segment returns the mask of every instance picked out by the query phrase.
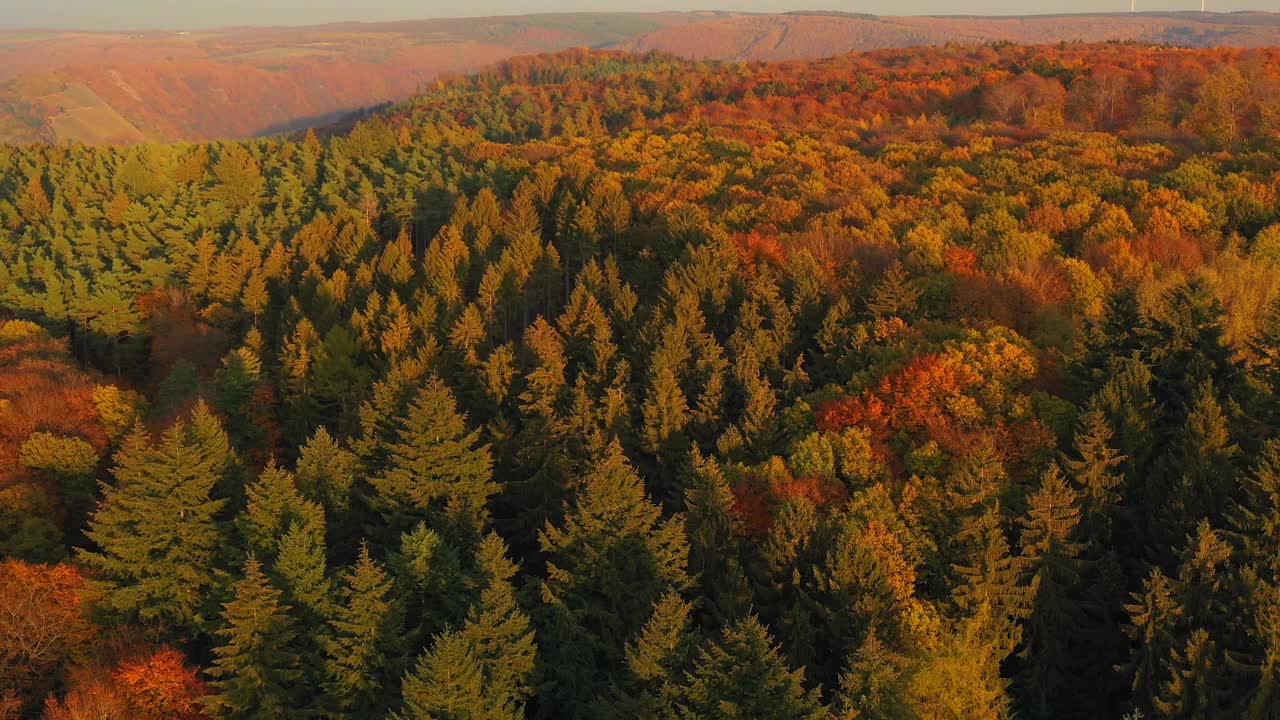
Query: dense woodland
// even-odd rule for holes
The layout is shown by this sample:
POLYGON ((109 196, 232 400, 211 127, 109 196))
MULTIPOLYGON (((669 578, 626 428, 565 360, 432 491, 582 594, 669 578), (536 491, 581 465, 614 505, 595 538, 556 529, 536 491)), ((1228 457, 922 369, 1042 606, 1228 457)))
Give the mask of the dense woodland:
POLYGON ((720 64, 584 51, 514 61, 481 75, 444 80, 413 101, 339 132, 213 145, 0 147, 0 682, 5 717, 82 718, 759 718, 763 719, 1280 718, 1280 53, 1109 45, 948 47, 858 54, 809 63, 720 64))

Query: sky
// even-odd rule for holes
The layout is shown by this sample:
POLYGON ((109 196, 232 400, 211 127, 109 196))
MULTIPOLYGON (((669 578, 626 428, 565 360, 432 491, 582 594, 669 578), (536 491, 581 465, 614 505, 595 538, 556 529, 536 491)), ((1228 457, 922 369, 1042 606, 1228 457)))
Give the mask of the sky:
MULTIPOLYGON (((43 28, 97 30, 142 29, 188 29, 242 25, 304 25, 343 21, 377 21, 572 11, 645 11, 711 9, 769 12, 822 9, 890 15, 925 14, 1005 14, 1128 11, 1129 0, 1041 0, 1021 3, 1014 0, 693 0, 467 0, 463 3, 456 0, 1 0, 0 28, 43 28)), ((1211 11, 1280 10, 1280 0, 1208 0, 1211 11)), ((1199 10, 1199 0, 1138 0, 1139 10, 1199 10)))

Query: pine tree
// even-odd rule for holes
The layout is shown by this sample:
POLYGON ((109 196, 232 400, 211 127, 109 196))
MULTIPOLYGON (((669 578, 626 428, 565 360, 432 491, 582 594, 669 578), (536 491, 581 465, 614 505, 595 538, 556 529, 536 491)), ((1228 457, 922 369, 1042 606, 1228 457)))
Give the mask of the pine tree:
POLYGON ((81 559, 96 571, 106 607, 166 629, 181 628, 198 633, 212 617, 206 609, 207 599, 220 580, 217 562, 225 544, 216 518, 226 501, 210 496, 224 469, 217 446, 210 448, 189 421, 175 423, 155 445, 141 429, 125 439, 116 455, 115 486, 104 487, 104 497, 90 521, 87 536, 98 549, 82 551, 81 559))
POLYGON ((296 683, 301 675, 298 656, 294 650, 296 632, 287 606, 281 604, 279 591, 272 587, 263 573, 259 562, 251 556, 245 565, 243 577, 234 584, 234 599, 224 604, 223 626, 217 633, 224 643, 214 650, 215 660, 208 670, 214 691, 208 701, 210 711, 217 716, 230 719, 267 720, 305 717, 298 708, 304 689, 296 683))
POLYGON ((1022 519, 1021 563, 1030 580, 1031 608, 1024 627, 1022 656, 1025 660, 1023 671, 1023 687, 1040 716, 1047 717, 1063 701, 1075 664, 1072 648, 1082 621, 1077 592, 1084 566, 1080 558, 1084 545, 1077 540, 1080 513, 1075 494, 1067 485, 1058 467, 1052 464, 1041 478, 1040 488, 1031 498, 1027 517, 1022 519))
POLYGON ((318 504, 304 500, 297 490, 293 474, 271 462, 263 471, 257 480, 246 489, 246 508, 235 518, 235 524, 240 536, 246 543, 248 550, 265 559, 274 560, 281 539, 292 526, 300 524, 324 528, 323 510, 318 504))
POLYGON ((326 560, 325 532, 322 520, 317 517, 304 522, 292 524, 279 541, 278 551, 271 575, 273 580, 282 591, 284 598, 294 609, 294 613, 302 626, 313 627, 327 623, 333 611, 333 588, 327 572, 326 560))
POLYGON ((397 421, 396 443, 391 446, 387 469, 370 480, 375 492, 369 501, 397 534, 422 519, 452 528, 463 537, 477 537, 488 523, 487 501, 498 489, 492 478, 492 458, 487 446, 477 447, 479 431, 468 432, 465 417, 458 412, 453 395, 439 379, 433 377, 427 380, 406 414, 397 421))
POLYGON ((1226 511, 1236 488, 1234 463, 1241 450, 1231 440, 1226 421, 1212 384, 1207 382, 1196 389, 1189 412, 1166 471, 1171 477, 1171 495, 1164 504, 1162 518, 1163 540, 1166 547, 1173 547, 1193 530, 1194 524, 1203 517, 1219 528, 1224 524, 1226 511))
POLYGON ((908 318, 915 312, 921 292, 914 284, 904 266, 899 262, 895 262, 881 277, 867 299, 867 309, 874 316, 878 318, 893 316, 908 318))
POLYGON ((695 636, 691 631, 691 606, 675 593, 668 593, 655 606, 652 616, 635 638, 628 642, 625 653, 627 673, 610 694, 598 700, 597 715, 606 718, 652 718, 667 717, 674 714, 674 695, 683 671, 689 666, 696 645, 695 636))
POLYGON ((700 651, 694 669, 678 692, 679 717, 691 720, 734 718, 744 720, 824 720, 830 716, 821 703, 817 691, 805 689, 802 670, 791 670, 779 655, 768 633, 755 617, 748 617, 727 628, 718 641, 700 651))
POLYGON ((904 695, 904 684, 903 676, 909 665, 908 659, 899 654, 879 639, 873 629, 867 636, 851 659, 848 667, 839 680, 839 689, 836 694, 837 717, 847 720, 893 720, 912 716, 904 695))
POLYGON ((1241 480, 1242 487, 1241 500, 1229 510, 1229 525, 1233 539, 1239 547, 1244 561, 1254 564, 1265 579, 1273 583, 1280 583, 1280 553, 1275 552, 1280 546, 1280 440, 1273 439, 1264 446, 1255 469, 1241 480))
POLYGON ((368 716, 391 705, 386 693, 400 673, 402 623, 402 611, 393 592, 391 579, 377 562, 372 561, 367 546, 362 546, 356 565, 344 576, 341 597, 331 620, 330 637, 325 644, 325 688, 334 705, 343 712, 360 717, 368 716))
POLYGON ((994 644, 1001 659, 1007 657, 1020 643, 1022 634, 1021 621, 1026 618, 1031 608, 1032 590, 1022 584, 1022 560, 1012 556, 1008 542, 1000 525, 1001 516, 998 509, 988 515, 979 541, 980 553, 975 556, 971 565, 954 567, 960 581, 952 593, 957 605, 971 617, 984 619, 989 623, 982 629, 984 638, 994 644))
POLYGON ((517 604, 514 589, 510 581, 517 568, 507 559, 505 546, 496 534, 489 534, 477 551, 477 564, 488 583, 481 593, 478 603, 471 608, 460 634, 472 645, 474 655, 483 668, 486 693, 504 706, 516 708, 517 714, 523 716, 523 704, 532 694, 531 677, 535 667, 537 650, 530 618, 517 604))

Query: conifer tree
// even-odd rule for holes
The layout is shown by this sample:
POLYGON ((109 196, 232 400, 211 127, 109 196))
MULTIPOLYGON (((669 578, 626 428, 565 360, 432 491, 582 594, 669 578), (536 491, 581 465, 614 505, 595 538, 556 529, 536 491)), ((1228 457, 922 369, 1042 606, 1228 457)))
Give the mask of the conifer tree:
POLYGON ((589 713, 592 698, 622 671, 625 641, 646 623, 654 603, 667 592, 683 590, 690 583, 686 572, 688 549, 681 517, 661 521, 661 509, 645 497, 644 486, 625 459, 620 445, 614 442, 584 480, 583 487, 561 526, 549 525, 539 535, 540 546, 547 557, 547 576, 540 586, 542 604, 536 615, 540 629, 545 698, 567 717, 583 717, 589 713))
POLYGON ((635 638, 628 642, 625 653, 627 673, 610 695, 600 699, 598 714, 605 718, 667 717, 674 713, 674 694, 682 677, 681 673, 689 666, 696 645, 695 636, 691 631, 691 606, 675 593, 669 593, 656 603, 652 616, 635 638))
POLYGON ((716 624, 723 624, 739 618, 746 610, 750 601, 750 594, 735 533, 739 522, 733 512, 734 496, 717 463, 694 448, 691 455, 691 476, 685 494, 686 521, 689 539, 689 572, 696 580, 701 596, 710 600, 704 609, 716 624))
POLYGON ((1112 516, 1120 499, 1119 490, 1124 480, 1117 469, 1125 459, 1109 446, 1113 435, 1103 413, 1092 408, 1081 417, 1075 437, 1075 457, 1066 459, 1066 470, 1080 499, 1082 508, 1081 534, 1099 550, 1104 550, 1110 545, 1112 516))
POLYGON ((503 704, 486 692, 482 667, 470 642, 455 631, 439 636, 431 649, 420 657, 413 671, 405 676, 402 686, 402 710, 393 717, 397 720, 519 720, 522 716, 517 707, 503 704))
POLYGON ((248 550, 263 558, 274 560, 281 539, 293 525, 301 524, 323 529, 323 509, 316 503, 304 500, 297 491, 293 474, 271 462, 263 471, 257 480, 246 489, 246 508, 235 518, 235 525, 248 550))
POLYGON ((1211 383, 1204 383, 1195 390, 1190 409, 1166 471, 1172 476, 1171 492, 1161 517, 1164 534, 1161 538, 1167 547, 1176 547, 1177 542, 1191 532, 1195 523, 1203 517, 1219 528, 1224 524, 1226 510, 1236 487, 1234 462, 1241 450, 1232 442, 1222 410, 1211 383))
POLYGON ((385 691, 400 673, 403 614, 393 590, 391 579, 378 563, 371 559, 367 545, 362 546, 356 565, 346 573, 330 627, 330 637, 325 644, 325 688, 333 703, 342 712, 364 718, 391 705, 385 691))
POLYGON ((829 717, 816 690, 805 689, 802 670, 790 669, 777 651, 769 634, 755 617, 748 617, 726 628, 721 638, 700 651, 693 670, 678 692, 679 717, 691 719, 752 718, 758 720, 824 720, 829 717))
POLYGON ((1156 717, 1172 720, 1207 720, 1223 717, 1225 710, 1218 673, 1219 667, 1218 649, 1204 629, 1197 629, 1191 633, 1183 650, 1173 652, 1168 664, 1170 678, 1155 701, 1154 706, 1156 717))
POLYGON ((224 641, 214 650, 215 658, 207 673, 213 678, 213 692, 208 701, 210 711, 220 717, 245 720, 258 719, 267 720, 305 717, 300 705, 305 689, 297 683, 302 671, 294 647, 296 630, 289 615, 289 607, 281 604, 279 591, 272 587, 256 559, 251 556, 245 565, 243 577, 234 584, 234 598, 224 605, 223 626, 217 633, 224 641))
POLYGON ((848 720, 893 720, 912 716, 905 697, 903 676, 910 665, 908 659, 900 655, 878 638, 873 628, 851 658, 848 668, 841 674, 835 702, 837 712, 836 717, 848 720))
POLYGON ((1040 487, 1030 500, 1028 515, 1022 519, 1021 562, 1030 582, 1031 608, 1024 627, 1022 656, 1025 660, 1023 675, 1024 688, 1039 714, 1047 717, 1063 698, 1075 666, 1072 647, 1082 620, 1076 594, 1084 567, 1080 557, 1084 545, 1077 539, 1080 513, 1075 494, 1067 485, 1059 468, 1052 464, 1042 476, 1040 487))
POLYGON ((505 545, 497 535, 491 533, 482 542, 477 553, 477 564, 487 581, 477 603, 472 607, 460 633, 472 646, 476 658, 483 668, 486 691, 491 698, 501 699, 502 705, 516 708, 518 713, 532 692, 531 678, 535 665, 537 650, 530 618, 517 604, 511 578, 517 569, 506 557, 505 545))
POLYGON ((396 424, 396 442, 391 446, 387 469, 370 480, 375 494, 368 501, 397 533, 410 528, 417 521, 426 520, 450 527, 464 538, 478 536, 488 522, 487 502, 497 489, 492 477, 492 458, 487 446, 477 447, 479 432, 467 430, 465 417, 459 413, 452 393, 439 379, 429 378, 406 413, 396 424))
POLYGON ((115 457, 114 486, 105 487, 102 502, 90 520, 87 535, 97 549, 82 551, 81 559, 96 572, 106 606, 129 617, 166 629, 181 628, 199 633, 212 618, 205 601, 221 580, 217 564, 226 543, 216 520, 226 501, 212 497, 213 488, 221 480, 225 458, 216 442, 212 448, 189 421, 181 421, 172 426, 155 445, 140 428, 126 438, 115 457))
POLYGON ((1134 702, 1140 710, 1152 708, 1164 678, 1163 662, 1173 649, 1174 639, 1182 611, 1175 596, 1173 583, 1159 568, 1155 568, 1144 582, 1142 593, 1132 593, 1134 603, 1124 606, 1131 622, 1125 629, 1133 644, 1133 654, 1124 669, 1132 678, 1132 695, 1134 702))
POLYGON ((1032 590, 1022 584, 1022 560, 1011 555, 1009 544, 1000 525, 1001 514, 996 510, 988 515, 979 542, 980 551, 971 565, 955 567, 960 579, 953 592, 953 598, 958 606, 972 617, 987 620, 987 625, 982 628, 983 636, 996 647, 1001 658, 1006 657, 1019 645, 1022 635, 1021 621, 1026 618, 1031 608, 1032 590))

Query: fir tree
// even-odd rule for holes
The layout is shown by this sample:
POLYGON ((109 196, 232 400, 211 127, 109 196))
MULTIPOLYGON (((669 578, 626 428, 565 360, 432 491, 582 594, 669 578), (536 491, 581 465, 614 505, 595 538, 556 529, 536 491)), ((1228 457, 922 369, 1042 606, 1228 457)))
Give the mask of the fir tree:
POLYGON ((693 670, 678 691, 678 717, 692 719, 814 720, 827 719, 829 715, 821 703, 817 691, 804 688, 803 671, 790 669, 779 655, 770 636, 756 618, 748 617, 727 628, 718 641, 700 651, 693 670))
POLYGON ((685 494, 686 520, 689 539, 689 570, 700 590, 699 594, 710 601, 704 610, 716 624, 723 624, 739 618, 746 610, 751 599, 736 537, 738 521, 733 512, 734 496, 717 463, 712 458, 704 457, 695 447, 691 456, 691 476, 685 494))
POLYGON ((477 447, 479 432, 467 430, 465 417, 457 411, 453 395, 439 379, 428 379, 406 414, 397 422, 396 441, 391 447, 387 470, 370 479, 375 493, 368 500, 396 532, 409 529, 418 520, 427 520, 455 528, 462 538, 477 537, 488 521, 487 501, 498 489, 492 478, 492 458, 487 446, 477 447))
POLYGON ((1163 661, 1172 650, 1182 610, 1176 599, 1173 582, 1156 567, 1145 581, 1142 592, 1132 594, 1134 603, 1124 606, 1131 623, 1124 629, 1134 645, 1133 654, 1124 669, 1132 678, 1132 697, 1139 710, 1152 708, 1164 677, 1163 661))
POLYGON ((294 649, 296 631, 289 614, 290 607, 281 604, 279 591, 272 587, 262 570, 259 562, 251 556, 245 565, 243 577, 234 584, 234 599, 224 605, 223 626, 217 633, 224 643, 215 649, 215 660, 207 672, 213 679, 213 693, 208 699, 209 710, 220 718, 264 720, 306 717, 299 707, 304 689, 297 682, 301 674, 298 657, 294 649))
POLYGON ((98 549, 82 551, 82 560, 96 571, 106 606, 149 624, 200 632, 212 618, 205 603, 221 577, 216 565, 226 543, 216 519, 226 500, 212 498, 213 487, 221 480, 225 459, 219 446, 210 447, 189 421, 173 425, 155 445, 141 429, 126 438, 116 456, 115 485, 105 487, 102 502, 92 517, 86 534, 98 549))
POLYGON ((1072 648, 1082 621, 1077 592, 1084 567, 1080 557, 1084 545, 1077 540, 1080 513, 1075 494, 1067 485, 1057 466, 1052 464, 1042 477, 1040 487, 1030 500, 1028 515, 1022 519, 1021 554, 1020 561, 1030 580, 1031 606, 1024 629, 1022 656, 1025 660, 1022 685, 1040 716, 1048 717, 1067 692, 1075 665, 1072 648))
POLYGON ((456 632, 443 634, 436 641, 430 651, 420 657, 413 671, 405 677, 402 686, 403 711, 393 716, 397 720, 519 720, 522 716, 517 707, 501 704, 501 700, 493 698, 486 692, 482 665, 476 657, 471 643, 456 632))
POLYGON ((668 592, 685 588, 689 582, 686 572, 688 547, 681 518, 660 522, 661 510, 644 496, 644 486, 626 460, 616 442, 590 472, 573 507, 568 510, 562 526, 548 525, 538 538, 547 559, 547 576, 540 586, 542 604, 537 613, 544 650, 541 654, 546 700, 569 718, 587 715, 593 696, 622 670, 625 640, 644 625, 654 602, 668 592))
POLYGON ((1184 650, 1173 652, 1169 662, 1169 679, 1154 703, 1156 717, 1172 720, 1209 720, 1224 717, 1224 706, 1218 672, 1218 650, 1205 629, 1198 629, 1190 633, 1184 650))
POLYGON ((326 690, 339 710, 361 717, 368 716, 391 705, 385 691, 400 672, 402 621, 402 611, 393 592, 391 579, 379 565, 371 559, 367 546, 362 546, 356 565, 344 576, 341 597, 331 620, 331 635, 325 647, 326 690))

